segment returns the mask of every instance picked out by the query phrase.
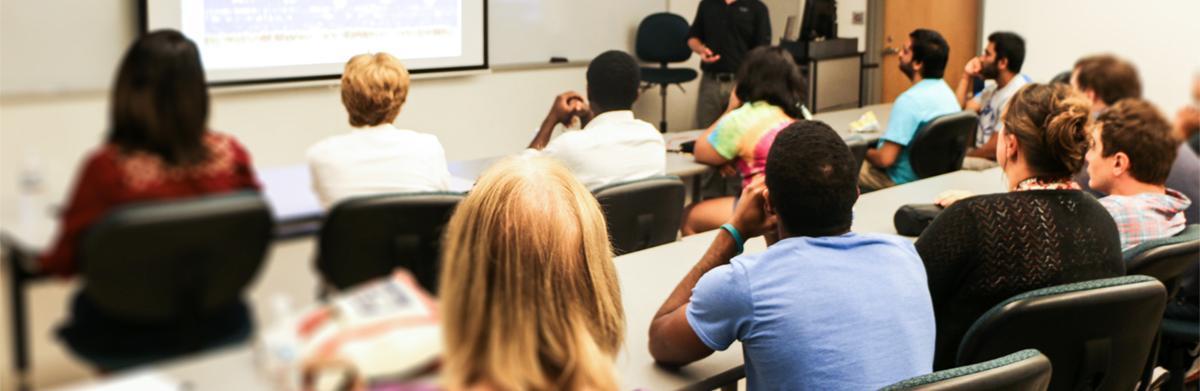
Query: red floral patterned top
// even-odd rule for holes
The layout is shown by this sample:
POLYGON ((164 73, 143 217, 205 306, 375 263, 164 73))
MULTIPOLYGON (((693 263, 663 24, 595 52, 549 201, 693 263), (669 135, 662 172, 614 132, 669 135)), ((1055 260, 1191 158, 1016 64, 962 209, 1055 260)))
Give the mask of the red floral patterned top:
POLYGON ((50 251, 39 259, 39 270, 67 277, 76 273, 77 267, 76 251, 85 230, 115 207, 134 202, 170 199, 241 190, 256 190, 260 187, 255 177, 248 152, 231 136, 209 131, 203 140, 209 152, 208 160, 197 165, 185 167, 168 166, 158 156, 145 152, 124 152, 117 145, 107 144, 91 154, 85 163, 74 187, 63 215, 59 235, 50 251))

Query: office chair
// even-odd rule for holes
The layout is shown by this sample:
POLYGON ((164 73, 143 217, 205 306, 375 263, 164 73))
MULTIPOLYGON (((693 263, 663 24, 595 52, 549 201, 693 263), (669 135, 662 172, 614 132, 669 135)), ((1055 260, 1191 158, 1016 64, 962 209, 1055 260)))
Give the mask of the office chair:
POLYGON ((255 191, 128 205, 109 214, 89 230, 81 243, 80 262, 83 285, 73 304, 71 319, 59 329, 59 335, 73 352, 105 372, 137 366, 244 340, 252 327, 247 307, 242 300, 243 293, 261 268, 273 230, 272 215, 264 199, 255 191))
POLYGON ((661 118, 659 130, 664 133, 668 130, 666 110, 667 106, 667 86, 671 84, 679 85, 696 79, 698 75, 696 70, 688 68, 669 68, 667 64, 687 61, 693 52, 687 45, 689 25, 682 16, 664 12, 652 14, 644 18, 638 27, 635 45, 636 54, 640 61, 658 63, 659 68, 645 67, 640 68, 641 80, 646 84, 643 90, 655 85, 659 86, 661 101, 661 118))
POLYGON ((964 111, 938 117, 923 126, 914 137, 909 146, 910 160, 913 169, 918 178, 926 178, 951 172, 961 169, 964 158, 978 126, 978 117, 974 112, 964 111))
POLYGON ((1053 365, 1050 390, 1131 390, 1140 379, 1145 364, 1150 355, 1166 300, 1166 292, 1161 282, 1149 276, 1130 275, 1121 277, 1081 282, 1044 288, 1017 295, 998 304, 979 318, 966 333, 958 349, 957 364, 962 365, 990 360, 1020 349, 1037 349, 1048 357, 1053 365))
MULTIPOLYGON (((1196 301, 1192 292, 1179 292, 1184 285, 1195 287, 1197 275, 1197 265, 1200 261, 1200 225, 1192 224, 1177 235, 1167 238, 1145 242, 1123 253, 1128 273, 1148 275, 1159 279, 1166 287, 1169 301, 1161 329, 1158 361, 1170 374, 1165 386, 1165 390, 1182 390, 1183 378, 1190 366, 1189 352, 1200 340, 1200 323, 1197 319, 1196 301)), ((1154 368, 1155 362, 1147 362, 1147 368, 1154 368)))
POLYGON ((881 391, 894 391, 909 390, 932 391, 1045 391, 1049 386, 1052 370, 1050 360, 1035 349, 1027 349, 988 361, 949 369, 907 379, 885 387, 881 391))
POLYGON ((666 243, 674 242, 677 238, 682 216, 685 197, 685 184, 676 176, 656 176, 643 179, 606 185, 592 190, 605 214, 609 234, 615 254, 619 255, 666 243))
POLYGON ((463 197, 462 193, 440 192, 424 193, 405 193, 378 195, 353 198, 337 203, 329 213, 320 231, 316 266, 324 281, 339 290, 348 288, 379 277, 388 276, 397 266, 410 270, 421 285, 431 293, 436 293, 442 232, 456 206, 463 197))

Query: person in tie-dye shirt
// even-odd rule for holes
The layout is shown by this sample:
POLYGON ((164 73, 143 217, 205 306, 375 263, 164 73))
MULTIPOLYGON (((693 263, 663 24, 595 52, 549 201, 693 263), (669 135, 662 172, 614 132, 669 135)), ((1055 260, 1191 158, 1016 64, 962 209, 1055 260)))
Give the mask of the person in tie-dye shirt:
MULTIPOLYGON (((738 72, 736 86, 727 111, 705 132, 696 140, 694 153, 696 162, 722 167, 724 172, 733 167, 742 177, 743 186, 763 172, 768 152, 778 132, 803 115, 804 80, 790 54, 780 47, 761 47, 751 51, 738 72)), ((734 196, 706 200, 692 205, 685 214, 682 232, 686 235, 714 229, 732 216, 734 196)))

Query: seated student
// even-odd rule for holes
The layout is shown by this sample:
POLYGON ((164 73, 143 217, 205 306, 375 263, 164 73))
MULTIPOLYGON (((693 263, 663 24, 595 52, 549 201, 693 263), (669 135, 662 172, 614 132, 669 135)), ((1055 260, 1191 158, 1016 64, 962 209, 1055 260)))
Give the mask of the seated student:
POLYGON ((1175 190, 1167 188, 1165 184, 1177 151, 1177 140, 1172 138, 1170 125, 1149 102, 1135 98, 1121 100, 1100 114, 1092 129, 1091 147, 1086 155, 1091 188, 1109 195, 1099 201, 1112 215, 1120 232, 1122 249, 1127 250, 1143 242, 1173 236, 1187 228, 1183 212, 1192 202, 1189 198, 1175 190))
MULTIPOLYGON (((176 30, 159 30, 142 35, 130 47, 121 61, 113 88, 106 142, 86 158, 62 216, 61 232, 50 251, 39 258, 39 270, 65 276, 75 275, 79 261, 78 250, 85 232, 108 213, 124 205, 145 201, 176 199, 259 188, 248 152, 233 136, 208 130, 209 96, 199 53, 195 44, 176 30)), ((175 326, 137 323, 115 318, 92 303, 79 293, 74 299, 70 323, 59 334, 78 349, 139 355, 160 353, 163 346, 174 346, 179 341, 175 326)), ((210 327, 210 335, 231 335, 249 324, 247 308, 239 303, 235 308, 218 311, 212 318, 199 320, 210 327)))
POLYGON ((396 128, 393 124, 407 98, 410 82, 409 73, 400 61, 387 53, 356 55, 346 63, 341 80, 341 100, 349 115, 349 124, 356 129, 348 133, 328 137, 310 147, 307 152, 307 160, 311 171, 314 190, 323 206, 327 209, 346 198, 385 193, 437 191, 448 190, 450 177, 444 151, 436 136, 396 128))
MULTIPOLYGON (((803 116, 804 81, 790 54, 781 47, 759 47, 750 52, 738 72, 737 82, 728 110, 695 141, 694 157, 696 162, 724 168, 732 164, 741 175, 743 187, 764 171, 768 152, 777 133, 796 119, 803 116)), ((727 221, 733 211, 734 196, 705 200, 690 207, 684 216, 683 236, 717 228, 722 222, 727 221)))
POLYGON ((623 305, 603 214, 594 196, 561 165, 545 157, 518 156, 505 159, 486 170, 452 216, 446 231, 439 293, 444 345, 441 374, 446 389, 545 390, 616 390, 618 386, 612 364, 622 345, 625 323, 623 305))
POLYGON ((915 245, 924 262, 937 320, 937 347, 934 370, 953 367, 959 343, 973 322, 997 303, 1023 292, 1054 285, 1123 275, 1125 271, 1117 227, 1103 206, 1071 180, 1071 174, 1081 169, 1088 144, 1089 104, 1063 84, 1029 84, 1010 99, 998 131, 997 158, 1008 184, 1008 193, 972 197, 950 204, 920 236, 915 245))
POLYGON ((865 191, 873 191, 916 180, 917 176, 911 166, 908 146, 920 128, 936 117, 960 111, 960 106, 954 93, 942 79, 950 48, 942 36, 936 30, 918 29, 911 32, 900 54, 899 68, 914 84, 895 100, 885 132, 875 148, 868 151, 859 176, 859 185, 865 191))
MULTIPOLYGON (((1091 100, 1093 118, 1118 101, 1124 99, 1141 97, 1141 83, 1136 69, 1132 63, 1109 55, 1096 55, 1081 59, 1076 63, 1072 73, 1071 86, 1091 100)), ((1200 158, 1184 143, 1180 142, 1177 146, 1177 152, 1165 184, 1169 188, 1177 190, 1192 200, 1200 199, 1200 158)), ((1185 210, 1185 218, 1190 225, 1200 223, 1200 203, 1194 203, 1185 210)), ((1074 178, 1085 190, 1096 192, 1089 187, 1088 170, 1080 170, 1074 178)))
POLYGON ((975 143, 967 154, 964 166, 971 169, 982 169, 995 167, 996 138, 995 131, 1000 121, 1000 115, 1009 98, 1018 90, 1032 80, 1020 72, 1025 56, 1025 44, 1023 38, 1013 32, 995 32, 988 36, 988 45, 983 55, 972 59, 965 66, 963 75, 956 89, 956 95, 964 110, 973 111, 979 113, 979 125, 975 135, 975 143), (977 78, 996 82, 987 86, 978 94, 969 99, 971 88, 977 78))
POLYGON ((1194 153, 1200 154, 1200 71, 1194 77, 1192 85, 1192 103, 1181 108, 1176 114, 1174 134, 1178 140, 1182 140, 1187 143, 1194 153))
POLYGON ((778 133, 766 162, 765 182, 761 175, 745 187, 735 213, 691 272, 682 280, 656 314, 650 329, 649 351, 659 363, 682 366, 729 347, 735 340, 742 341, 748 388, 873 390, 906 378, 930 372, 935 330, 932 306, 921 261, 911 243, 899 236, 851 233, 852 208, 858 197, 855 160, 841 137, 824 123, 800 120, 778 133), (761 254, 740 255, 744 241, 773 230, 781 239, 761 254))
POLYGON ((601 54, 592 60, 587 71, 587 99, 572 91, 558 95, 551 109, 529 147, 561 162, 588 188, 592 189, 611 183, 640 179, 665 173, 666 146, 663 137, 653 125, 635 118, 631 108, 639 95, 640 71, 638 63, 628 53, 613 50, 601 54), (572 119, 577 117, 583 126, 583 130, 566 132, 551 140, 551 135, 557 125, 572 126, 572 119))

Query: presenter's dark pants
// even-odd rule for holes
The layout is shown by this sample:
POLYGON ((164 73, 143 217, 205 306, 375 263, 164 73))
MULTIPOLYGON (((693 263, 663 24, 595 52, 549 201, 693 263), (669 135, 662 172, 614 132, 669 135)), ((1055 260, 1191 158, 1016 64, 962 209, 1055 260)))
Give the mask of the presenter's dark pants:
POLYGON ((732 73, 715 73, 705 72, 701 77, 697 106, 695 114, 695 129, 706 129, 723 114, 729 103, 729 97, 735 84, 732 73))

